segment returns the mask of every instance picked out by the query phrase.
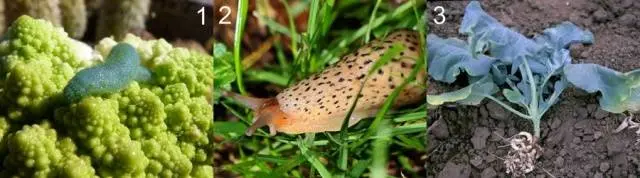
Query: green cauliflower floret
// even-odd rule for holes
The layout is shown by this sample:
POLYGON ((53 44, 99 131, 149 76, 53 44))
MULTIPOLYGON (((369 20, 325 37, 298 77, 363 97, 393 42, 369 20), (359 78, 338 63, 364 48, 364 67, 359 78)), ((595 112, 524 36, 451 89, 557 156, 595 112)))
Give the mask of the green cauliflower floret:
POLYGON ((62 151, 64 159, 60 161, 63 166, 59 167, 59 177, 98 177, 96 176, 91 176, 96 174, 95 171, 91 165, 91 158, 87 156, 83 155, 84 156, 78 156, 74 153, 76 152, 77 148, 74 142, 70 138, 66 138, 59 142, 59 147, 62 151))
POLYGON ((6 117, 2 116, 0 116, 0 158, 4 158, 2 157, 6 156, 7 145, 7 141, 8 133, 9 135, 12 128, 6 117))
POLYGON ((177 83, 166 87, 162 93, 157 92, 161 97, 166 106, 167 117, 166 121, 169 130, 179 136, 181 140, 193 143, 197 145, 207 145, 209 142, 206 134, 211 126, 211 119, 213 116, 211 111, 212 109, 205 97, 191 97, 187 85, 183 83, 177 83))
POLYGON ((192 171, 193 165, 188 156, 184 154, 180 147, 178 146, 176 137, 169 133, 165 132, 154 136, 156 137, 141 140, 145 154, 150 158, 150 163, 146 170, 148 176, 156 175, 160 175, 160 177, 184 177, 189 175, 192 171))
POLYGON ((67 132, 79 146, 89 154, 99 175, 103 177, 139 177, 144 175, 144 171, 150 162, 142 150, 142 145, 130 138, 130 131, 125 125, 121 124, 119 114, 119 104, 116 100, 93 97, 88 97, 75 104, 73 104, 68 108, 62 108, 56 111, 56 121, 63 124, 67 132))
POLYGON ((47 21, 34 19, 28 16, 21 16, 12 25, 0 45, 0 87, 0 95, 0 109, 7 109, 1 112, 6 112, 9 119, 14 120, 21 120, 25 118, 39 118, 60 99, 57 98, 68 81, 78 69, 89 64, 92 54, 92 49, 86 45, 69 38, 62 28, 57 28, 47 21))
POLYGON ((4 177, 18 177, 96 177, 95 170, 91 167, 90 160, 86 157, 79 157, 76 153, 76 148, 72 141, 68 138, 58 139, 56 131, 50 127, 48 123, 42 123, 44 124, 26 125, 20 130, 8 137, 8 156, 4 159, 3 166, 11 169, 6 169, 0 174, 4 177))
POLYGON ((194 96, 202 96, 209 95, 211 91, 211 87, 213 84, 213 73, 211 60, 210 56, 197 52, 188 50, 183 48, 176 48, 165 57, 170 58, 160 63, 152 69, 155 79, 160 85, 165 86, 173 84, 182 83, 186 84, 189 90, 189 93, 194 96), (174 59, 182 59, 180 60, 172 60, 174 59))
POLYGON ((183 83, 178 83, 167 86, 164 90, 154 89, 154 93, 158 94, 165 105, 165 111, 167 114, 165 121, 168 131, 178 138, 178 144, 183 153, 195 164, 190 176, 197 177, 208 177, 214 173, 211 164, 212 160, 208 153, 211 149, 211 145, 209 141, 209 132, 211 127, 213 115, 213 109, 204 96, 194 97, 190 95, 187 85, 183 83))
POLYGON ((210 149, 209 134, 212 122, 211 119, 213 117, 212 106, 208 104, 205 96, 195 97, 190 96, 187 86, 181 82, 177 84, 169 85, 163 91, 155 90, 155 94, 160 95, 166 106, 165 108, 167 115, 165 122, 168 126, 168 130, 177 136, 181 142, 180 146, 185 154, 187 154, 190 159, 196 162, 205 164, 210 161, 207 155, 208 149, 210 149))
POLYGON ((9 131, 10 127, 10 125, 7 120, 6 117, 2 116, 0 116, 0 140, 4 140, 4 139, 6 135, 9 131))
POLYGON ((139 139, 145 137, 151 137, 157 135, 161 132, 167 131, 164 122, 166 115, 164 111, 164 105, 158 96, 157 96, 148 89, 140 87, 137 82, 132 82, 127 88, 119 93, 115 94, 111 98, 119 102, 119 117, 122 123, 128 127, 130 131, 130 137, 133 139, 139 139))
MULTIPOLYGON (((121 42, 127 43, 135 47, 137 52, 140 57, 141 63, 150 68, 153 68, 156 64, 160 62, 159 60, 164 59, 164 55, 165 56, 174 49, 167 41, 163 39, 143 41, 140 37, 131 34, 127 34, 121 42)), ((95 50, 102 56, 107 56, 113 47, 119 43, 112 38, 104 38, 95 46, 95 50)))
MULTIPOLYGON (((121 112, 128 116, 121 115, 121 118, 146 118, 143 128, 138 130, 148 130, 138 139, 143 145, 144 152, 151 161, 147 170, 147 175, 163 175, 160 177, 169 177, 173 176, 184 177, 190 175, 194 177, 209 177, 213 174, 208 153, 210 148, 208 133, 210 127, 212 115, 212 108, 203 97, 190 98, 186 85, 181 83, 168 86, 164 89, 157 87, 153 87, 153 92, 145 88, 141 88, 137 83, 133 82, 126 90, 114 95, 121 102, 121 112), (211 170, 210 174, 203 174, 199 172, 211 170), (138 108, 130 105, 143 106, 145 108, 138 108), (159 123, 154 119, 149 118, 161 118, 159 123), (144 100, 144 104, 139 103, 144 100)), ((130 128, 140 128, 127 120, 122 121, 130 128)))

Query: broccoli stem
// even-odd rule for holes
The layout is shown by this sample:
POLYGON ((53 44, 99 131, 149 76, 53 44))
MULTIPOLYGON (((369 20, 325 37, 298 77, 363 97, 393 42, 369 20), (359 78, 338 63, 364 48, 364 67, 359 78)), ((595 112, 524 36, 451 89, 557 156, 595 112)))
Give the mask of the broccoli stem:
POLYGON ((541 116, 543 115, 539 115, 538 117, 531 119, 534 129, 534 135, 536 138, 540 138, 540 124, 541 116))
MULTIPOLYGON (((544 113, 545 112, 539 112, 539 103, 538 99, 539 99, 537 90, 537 86, 530 67, 526 59, 523 59, 524 66, 528 79, 530 86, 531 95, 532 99, 529 107, 529 111, 534 129, 534 133, 535 137, 539 138, 540 136, 540 122, 541 118, 544 113)), ((546 81, 548 79, 545 79, 545 83, 546 81)))

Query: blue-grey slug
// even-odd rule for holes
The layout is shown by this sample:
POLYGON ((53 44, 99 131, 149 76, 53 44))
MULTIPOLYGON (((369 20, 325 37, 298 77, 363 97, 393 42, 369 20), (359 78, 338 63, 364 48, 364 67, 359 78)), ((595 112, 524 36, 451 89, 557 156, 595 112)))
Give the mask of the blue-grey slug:
POLYGON ((63 91, 64 96, 67 101, 71 103, 76 102, 89 95, 99 95, 117 92, 123 89, 132 81, 136 81, 145 82, 151 80, 151 73, 148 69, 141 65, 140 58, 134 47, 125 43, 120 43, 112 48, 104 63, 98 64, 92 67, 81 70, 71 79, 63 91))

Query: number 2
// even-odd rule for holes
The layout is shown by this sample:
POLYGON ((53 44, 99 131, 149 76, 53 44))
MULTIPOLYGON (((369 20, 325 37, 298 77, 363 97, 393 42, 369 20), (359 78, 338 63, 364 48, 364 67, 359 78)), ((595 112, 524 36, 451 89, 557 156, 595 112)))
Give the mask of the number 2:
POLYGON ((227 20, 226 20, 229 16, 231 13, 231 8, 230 8, 227 6, 223 6, 218 10, 221 12, 223 12, 224 9, 226 9, 226 14, 221 20, 220 18, 219 24, 231 24, 231 22, 227 20))
POLYGON ((445 14, 444 16, 445 10, 442 6, 436 6, 434 9, 434 10, 436 13, 439 9, 441 12, 437 14, 437 16, 442 18, 441 19, 439 22, 437 18, 435 18, 434 17, 433 22, 439 25, 445 23, 446 19, 445 14))

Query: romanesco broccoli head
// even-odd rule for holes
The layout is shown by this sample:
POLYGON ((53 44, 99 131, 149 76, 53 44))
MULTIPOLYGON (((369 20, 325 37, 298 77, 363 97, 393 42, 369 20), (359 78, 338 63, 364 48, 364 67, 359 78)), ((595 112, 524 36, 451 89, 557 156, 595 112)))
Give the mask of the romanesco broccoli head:
POLYGON ((134 81, 126 90, 104 97, 88 97, 69 107, 57 110, 56 117, 59 123, 64 123, 69 135, 82 143, 82 148, 86 148, 88 153, 92 153, 92 158, 100 158, 95 166, 99 175, 109 175, 116 176, 145 174, 150 175, 183 176, 212 175, 209 135, 212 122, 212 108, 203 97, 191 97, 185 84, 174 84, 163 89, 159 87, 147 88, 134 81), (119 168, 113 169, 115 165, 123 165, 140 168, 123 170, 119 168), (201 171, 207 171, 211 170, 210 174, 202 174, 201 171), (109 145, 121 145, 115 148, 109 145))
POLYGON ((86 96, 73 103, 61 103, 62 90, 71 78, 84 68, 93 66, 106 56, 117 42, 109 38, 102 40, 95 48, 96 57, 86 54, 94 54, 92 48, 79 47, 79 42, 71 40, 63 31, 44 21, 24 16, 16 21, 0 44, 0 156, 4 161, 0 169, 0 177, 209 177, 213 176, 213 151, 211 142, 213 110, 207 99, 213 76, 210 56, 180 48, 175 48, 163 40, 144 41, 135 36, 129 35, 122 41, 135 47, 143 65, 152 72, 152 81, 143 83, 132 81, 123 89, 112 93, 86 96), (86 50, 80 54, 75 49, 86 50))
POLYGON ((39 118, 57 102, 57 97, 62 89, 77 70, 87 64, 92 53, 90 48, 83 44, 70 39, 62 29, 55 27, 47 21, 34 19, 28 16, 20 16, 9 29, 4 38, 0 43, 0 84, 4 88, 0 90, 0 105, 5 106, 8 118, 14 120, 21 120, 25 118, 39 118))

